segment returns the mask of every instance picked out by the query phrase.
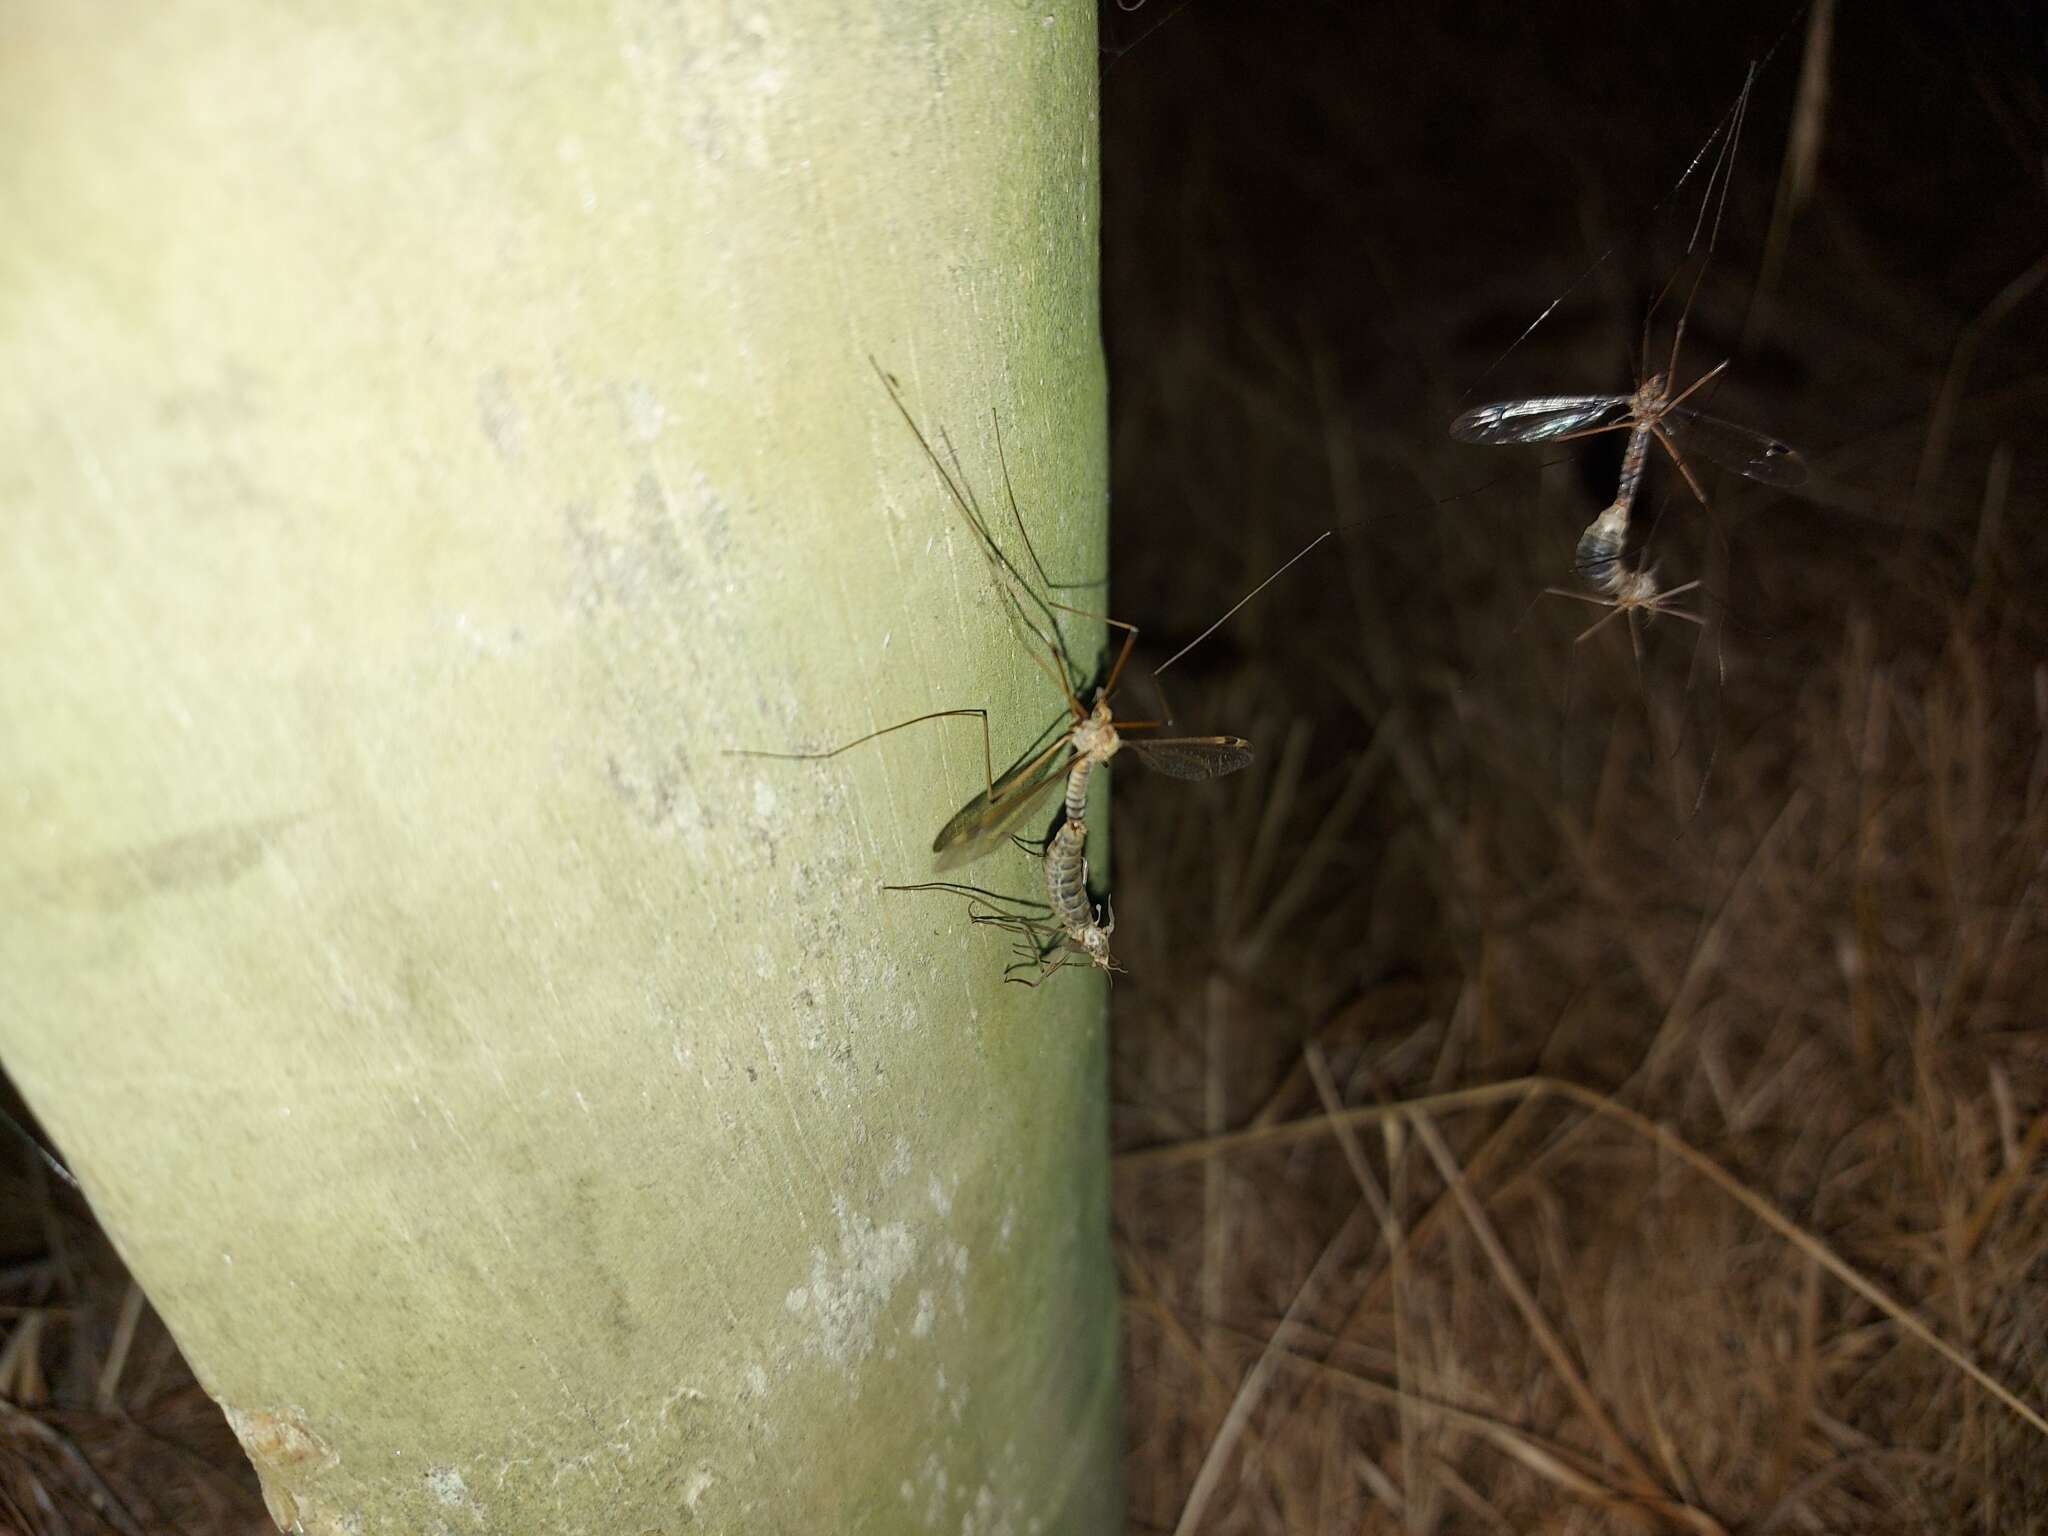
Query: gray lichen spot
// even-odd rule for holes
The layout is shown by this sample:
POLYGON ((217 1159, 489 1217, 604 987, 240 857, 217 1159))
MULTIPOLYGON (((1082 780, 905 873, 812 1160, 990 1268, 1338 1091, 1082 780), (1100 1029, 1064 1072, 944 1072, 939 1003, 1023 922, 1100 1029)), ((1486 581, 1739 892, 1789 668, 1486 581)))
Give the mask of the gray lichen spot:
POLYGON ((912 1151, 908 1138, 898 1135, 893 1141, 890 1155, 883 1168, 884 1177, 892 1183, 910 1172, 912 1151))
POLYGON ((960 1527, 961 1536, 1012 1536, 1016 1526, 1010 1513, 999 1508, 993 1490, 985 1484, 976 1491, 972 1507, 963 1515, 960 1527))
POLYGON ((916 1490, 906 1484, 902 1491, 905 1500, 915 1505, 917 1493, 921 1490, 923 1495, 921 1523, 926 1529, 937 1529, 944 1517, 948 1501, 949 1478, 940 1452, 933 1450, 928 1453, 918 1469, 916 1490))
POLYGON ((683 1489, 683 1500, 685 1508, 693 1517, 699 1514, 699 1502, 717 1480, 708 1468, 700 1467, 691 1474, 683 1489))
POLYGON ((440 1503, 447 1506, 473 1510, 477 1507, 459 1471, 445 1466, 428 1469, 426 1480, 429 1493, 440 1503))
POLYGON ((809 1285, 790 1290, 784 1306, 793 1314, 810 1314, 816 1326, 805 1344, 808 1350, 846 1368, 866 1357, 875 1347, 878 1320, 916 1256, 917 1244, 905 1223, 878 1226, 865 1216, 848 1210, 843 1198, 834 1202, 839 1232, 839 1252, 835 1255, 814 1247, 809 1285))

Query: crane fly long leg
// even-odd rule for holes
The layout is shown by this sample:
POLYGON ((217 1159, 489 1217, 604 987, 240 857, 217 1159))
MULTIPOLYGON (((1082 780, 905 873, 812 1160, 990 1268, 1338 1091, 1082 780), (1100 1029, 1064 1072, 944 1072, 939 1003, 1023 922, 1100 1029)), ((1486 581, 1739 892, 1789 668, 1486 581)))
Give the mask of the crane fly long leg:
POLYGON ((1653 435, 1678 469, 1702 507, 1707 508, 1709 504, 1703 489, 1695 475, 1674 443, 1671 436, 1661 423, 1653 423, 1650 429, 1653 435))
POLYGON ((791 761, 820 761, 833 758, 870 741, 931 720, 970 716, 979 718, 982 727, 986 779, 993 789, 992 750, 989 736, 986 710, 979 708, 959 708, 930 712, 867 733, 828 750, 803 752, 774 751, 757 749, 727 749, 723 755, 791 761))
POLYGON ((1095 964, 1107 972, 1118 969, 1108 958, 1105 948, 1100 960, 1075 958, 1067 952, 1083 942, 1083 937, 1067 930, 1044 901, 1007 895, 956 882, 934 881, 886 886, 882 889, 901 892, 937 891, 967 897, 969 919, 972 924, 1003 929, 1017 936, 1013 962, 1005 968, 1005 979, 1036 987, 1058 970, 1072 965, 1095 964), (1036 975, 1015 974, 1027 971, 1036 975))
POLYGON ((1047 592, 1107 585, 1107 577, 1087 581, 1057 582, 1052 579, 1038 555, 1024 523, 1007 467, 999 419, 992 407, 991 424, 1007 499, 1011 508, 1015 526, 1036 571, 1047 592))
POLYGON ((1045 903, 1034 898, 1013 896, 958 882, 930 881, 907 884, 885 884, 882 889, 895 892, 915 892, 936 891, 959 895, 969 900, 970 921, 998 926, 1023 925, 1039 930, 1052 927, 1050 910, 1045 903))
MULTIPOLYGON (((1640 424, 1636 418, 1630 416, 1618 421, 1596 426, 1582 428, 1545 437, 1542 441, 1561 443, 1574 441, 1614 432, 1637 430, 1640 424)), ((1526 439, 1533 442, 1539 439, 1526 439)))
MULTIPOLYGON (((988 563, 998 596, 1015 633, 1034 663, 1057 684, 1072 708, 1076 703, 1073 685, 1068 676, 1064 643, 1050 609, 1050 602, 1035 591, 996 542, 970 493, 964 502, 959 491, 954 492, 956 502, 961 503, 988 563), (1025 611, 1018 588, 1044 613, 1049 631, 1039 629, 1025 611), (1046 651, 1042 657, 1026 634, 1046 651), (1047 662, 1046 656, 1054 657, 1058 665, 1047 662)), ((957 449, 943 427, 938 434, 954 467, 955 476, 945 476, 950 490, 955 484, 964 489, 967 485, 957 449)), ((938 463, 937 456, 912 422, 927 457, 938 463)), ((900 399, 897 407, 909 419, 900 399)))
MULTIPOLYGON (((1041 630, 1025 615, 1019 589, 1043 610, 1045 605, 992 535, 949 437, 941 430, 940 439, 952 461, 951 469, 917 422, 903 399, 898 381, 870 355, 869 361, 894 405, 972 531, 995 580, 1009 622, 1064 660, 1055 621, 1047 609, 1044 616, 1053 633, 1041 630)), ((1025 647, 1037 664, 1056 680, 1071 706, 1074 702, 1072 685, 1064 666, 1050 666, 1029 641, 1025 647)), ((1038 564, 1035 548, 1031 551, 1034 565, 1038 564)), ((1021 512, 1015 513, 1021 530, 1021 512)))
POLYGON ((1724 420, 1702 414, 1688 406, 1673 406, 1661 417, 1661 425, 1672 434, 1675 441, 1690 453, 1697 454, 1754 481, 1783 488, 1797 488, 1807 480, 1807 466, 1802 456, 1785 442, 1724 420))
MULTIPOLYGON (((1681 405, 1689 397, 1723 373, 1729 365, 1730 359, 1725 360, 1708 370, 1678 394, 1660 400, 1657 412, 1659 416, 1681 405)), ((1663 377, 1668 380, 1675 375, 1668 373, 1663 377)), ((1676 349, 1674 345, 1674 360, 1676 355, 1676 349)))
POLYGON ((1700 614, 1670 605, 1669 600, 1683 595, 1700 587, 1702 582, 1695 580, 1667 590, 1657 591, 1648 596, 1599 597, 1570 589, 1546 587, 1543 593, 1567 598, 1612 610, 1575 638, 1574 644, 1582 643, 1624 613, 1643 612, 1655 616, 1677 617, 1704 628, 1706 621, 1700 614))

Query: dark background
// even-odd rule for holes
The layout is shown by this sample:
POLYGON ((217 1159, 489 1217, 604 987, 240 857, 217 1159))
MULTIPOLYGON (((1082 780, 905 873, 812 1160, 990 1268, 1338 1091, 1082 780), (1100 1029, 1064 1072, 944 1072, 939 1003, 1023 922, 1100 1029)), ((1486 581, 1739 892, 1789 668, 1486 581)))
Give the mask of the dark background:
MULTIPOLYGON (((1842 6, 1823 47, 1801 6, 1163 6, 1105 7, 1105 319, 1112 377, 1114 613, 1140 624, 1156 664, 1323 528, 1351 524, 1165 677, 1180 726, 1250 736, 1261 760, 1235 780, 1191 787, 1116 766, 1114 1100, 1124 1151, 1317 1116, 1319 1067, 1343 1103, 1396 1102, 1541 1073, 1592 1089, 1680 1134, 1903 1304, 1972 1295, 1943 1320, 1968 1354, 2035 1403, 2048 1398, 2041 1337, 2048 1225, 1996 1180, 2038 1188, 2038 1145, 2018 1137, 2048 1106, 2041 1020, 2048 656, 2041 430, 2048 391, 2048 24, 2034 6, 1842 6), (1486 399, 1632 389, 1654 300, 1650 367, 1662 369, 1696 275, 1678 382, 1730 360, 1699 406, 1796 444, 1813 473, 1791 494, 1702 467, 1710 517, 1659 459, 1637 510, 1638 553, 1708 626, 1665 617, 1575 640, 1604 611, 1572 598, 1574 541, 1615 490, 1620 436, 1516 449, 1452 443, 1449 420, 1486 399), (1686 259, 1718 141, 1751 64, 1757 69, 1709 263, 1686 259), (1800 198, 1785 185, 1800 116, 1819 137, 1800 198)), ((1351 1230, 1362 1186, 1328 1134, 1162 1169, 1120 1168, 1116 1233, 1125 1286, 1133 1528, 1174 1529, 1254 1364, 1291 1306, 1296 1355, 1270 1379, 1202 1504, 1201 1530, 1562 1528, 1655 1529, 1654 1498, 1733 1528, 2026 1529, 2048 1512, 2042 1440, 1775 1233, 1630 1134, 1573 1109, 1446 1110, 1434 1122, 1572 1365, 1546 1352, 1433 1158, 1371 1126, 1357 1152, 1410 1233, 1406 1302, 1391 1304, 1384 1234, 1351 1230), (1541 1474, 1511 1436, 1582 1452, 1588 1486, 1541 1474), (1506 1426, 1493 1439, 1417 1406, 1433 1402, 1506 1426)))

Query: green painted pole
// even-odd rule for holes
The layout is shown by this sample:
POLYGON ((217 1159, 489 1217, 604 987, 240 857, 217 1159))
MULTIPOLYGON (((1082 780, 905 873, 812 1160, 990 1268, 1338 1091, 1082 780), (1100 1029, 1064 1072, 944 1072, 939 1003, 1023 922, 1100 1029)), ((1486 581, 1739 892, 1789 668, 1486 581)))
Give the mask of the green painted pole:
MULTIPOLYGON (((1108 1256, 1102 984, 1078 969, 1034 989, 1001 984, 1006 945, 945 898, 880 892, 928 876, 931 834, 984 780, 972 722, 919 726, 824 764, 729 758, 727 747, 821 746, 930 709, 987 704, 1000 768, 1061 706, 998 612, 984 561, 868 364, 879 359, 987 498, 999 487, 993 419, 1035 543, 1054 571, 1100 573, 1105 557, 1105 390, 1097 323, 1096 72, 1092 5, 759 4, 140 6, 55 0, 14 9, 0 70, 0 1053, 255 1462, 280 1525, 301 1532, 1098 1531, 1117 1528, 1116 1303, 1108 1256)), ((1035 867, 1006 851, 971 869, 976 882, 1028 894, 1035 867)))

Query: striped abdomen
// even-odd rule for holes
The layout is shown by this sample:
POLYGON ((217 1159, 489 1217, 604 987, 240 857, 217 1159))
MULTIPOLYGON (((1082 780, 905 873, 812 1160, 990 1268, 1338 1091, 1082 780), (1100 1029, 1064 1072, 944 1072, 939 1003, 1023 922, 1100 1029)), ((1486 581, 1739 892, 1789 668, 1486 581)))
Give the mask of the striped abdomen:
POLYGON ((1652 439, 1652 420, 1639 416, 1635 427, 1631 430, 1622 463, 1616 501, 1625 522, 1644 474, 1652 439))
POLYGON ((1047 898, 1054 919, 1069 936, 1077 939, 1096 924, 1096 915, 1086 892, 1087 868, 1085 854, 1086 828, 1084 821, 1070 817, 1062 823, 1048 847, 1044 860, 1047 898))
POLYGON ((1065 820, 1068 825, 1082 824, 1086 821, 1088 787, 1094 760, 1093 756, 1081 755, 1074 759, 1069 770, 1064 802, 1065 820))

